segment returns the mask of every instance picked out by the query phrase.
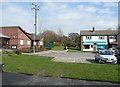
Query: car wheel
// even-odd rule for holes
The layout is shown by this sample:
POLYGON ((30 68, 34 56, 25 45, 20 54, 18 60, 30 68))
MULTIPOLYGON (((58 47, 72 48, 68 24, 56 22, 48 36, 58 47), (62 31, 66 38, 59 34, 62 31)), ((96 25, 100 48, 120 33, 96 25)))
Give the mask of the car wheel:
POLYGON ((96 61, 97 61, 96 57, 95 60, 96 61))
POLYGON ((116 60, 114 63, 115 64, 117 64, 116 60))
POLYGON ((106 63, 100 59, 99 60, 98 62, 101 64, 106 63))

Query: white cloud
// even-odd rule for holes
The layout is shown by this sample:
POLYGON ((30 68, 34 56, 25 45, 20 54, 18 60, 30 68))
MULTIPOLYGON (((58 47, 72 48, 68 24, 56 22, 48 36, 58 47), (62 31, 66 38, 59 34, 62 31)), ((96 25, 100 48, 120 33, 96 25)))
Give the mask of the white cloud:
POLYGON ((3 11, 2 12, 3 16, 2 17, 3 25, 6 26, 11 25, 24 27, 23 28, 27 30, 25 31, 33 32, 33 30, 32 30, 34 27, 33 28, 34 24, 33 26, 34 21, 33 17, 35 17, 29 13, 32 13, 28 11, 28 10, 18 6, 15 5, 17 4, 11 3, 4 3, 6 4, 5 7, 3 3, 3 11))
MULTIPOLYGON (((74 3, 76 5, 71 5, 72 3, 52 3, 45 2, 41 4, 39 13, 38 14, 38 19, 39 19, 38 23, 38 27, 40 28, 42 24, 42 29, 47 28, 51 29, 57 32, 59 28, 63 29, 63 30, 66 35, 71 32, 75 32, 80 33, 78 32, 82 29, 86 29, 94 27, 93 26, 99 29, 99 28, 102 29, 113 28, 117 26, 117 17, 112 16, 110 15, 111 13, 112 12, 108 5, 103 8, 99 8, 99 7, 93 5, 89 5, 78 3, 74 3)), ((22 2, 20 5, 17 5, 12 3, 5 6, 8 6, 4 8, 3 13, 4 14, 3 19, 4 24, 9 25, 19 25, 25 29, 30 32, 33 32, 34 26, 33 27, 34 19, 34 14, 33 16, 34 11, 26 9, 22 6, 22 2)), ((103 3, 99 3, 100 6, 103 3)), ((114 13, 114 12, 112 13, 113 15, 114 13)), ((27 2, 26 4, 28 4, 27 2)))
POLYGON ((118 7, 118 2, 107 2, 109 3, 104 3, 104 7, 118 7))
POLYGON ((94 7, 92 6, 88 6, 80 5, 76 7, 80 8, 79 9, 79 10, 88 12, 93 13, 97 11, 98 10, 94 7))
POLYGON ((102 9, 98 12, 101 14, 109 14, 114 13, 108 8, 104 8, 106 9, 102 9))

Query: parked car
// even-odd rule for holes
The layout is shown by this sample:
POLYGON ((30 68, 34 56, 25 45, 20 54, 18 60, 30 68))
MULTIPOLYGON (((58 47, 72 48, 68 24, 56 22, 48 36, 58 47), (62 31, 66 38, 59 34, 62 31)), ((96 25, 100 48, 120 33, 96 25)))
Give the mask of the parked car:
POLYGON ((117 63, 120 64, 120 47, 117 47, 115 51, 115 55, 117 59, 117 63))
POLYGON ((109 48, 109 50, 111 50, 115 55, 115 52, 116 48, 109 48))
POLYGON ((100 50, 96 53, 95 57, 95 61, 97 61, 99 63, 112 63, 116 64, 117 63, 117 59, 113 53, 112 51, 108 50, 100 50))

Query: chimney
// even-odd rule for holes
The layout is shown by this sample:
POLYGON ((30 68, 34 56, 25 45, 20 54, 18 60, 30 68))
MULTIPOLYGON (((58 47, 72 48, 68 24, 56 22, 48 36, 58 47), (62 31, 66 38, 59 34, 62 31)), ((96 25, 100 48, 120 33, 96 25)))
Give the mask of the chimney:
POLYGON ((94 33, 95 29, 93 26, 93 31, 94 33))

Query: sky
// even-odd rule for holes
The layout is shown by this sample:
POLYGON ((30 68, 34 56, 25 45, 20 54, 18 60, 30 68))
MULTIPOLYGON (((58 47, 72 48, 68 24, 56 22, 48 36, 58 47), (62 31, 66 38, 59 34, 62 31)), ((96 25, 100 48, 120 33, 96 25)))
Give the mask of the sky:
POLYGON ((26 31, 32 33, 34 32, 34 12, 32 3, 36 4, 40 6, 39 10, 37 14, 37 33, 42 32, 46 30, 51 30, 57 33, 58 33, 59 29, 60 29, 63 31, 64 35, 68 35, 70 33, 80 33, 80 30, 89 30, 93 28, 91 27, 95 27, 96 30, 102 29, 116 29, 118 25, 118 3, 116 2, 72 2, 74 1, 68 2, 54 2, 50 1, 50 2, 45 1, 39 2, 24 2, 16 2, 9 2, 6 0, 5 1, 7 2, 4 2, 0 3, 0 20, 2 20, 2 22, 0 22, 0 26, 19 26, 25 30, 26 31))

